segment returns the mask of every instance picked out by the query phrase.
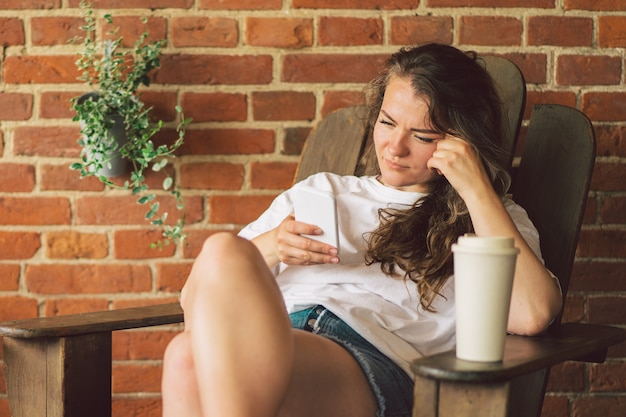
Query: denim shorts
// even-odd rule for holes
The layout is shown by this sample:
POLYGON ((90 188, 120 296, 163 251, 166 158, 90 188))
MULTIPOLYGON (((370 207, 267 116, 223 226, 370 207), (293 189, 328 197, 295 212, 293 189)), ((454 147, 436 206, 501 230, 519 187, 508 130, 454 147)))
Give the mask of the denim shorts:
POLYGON ((361 367, 377 399, 379 407, 376 417, 411 417, 413 402, 413 381, 402 369, 361 336, 348 325, 323 306, 316 306, 311 308, 290 314, 293 328, 304 330, 323 336, 339 344, 352 354, 361 367))

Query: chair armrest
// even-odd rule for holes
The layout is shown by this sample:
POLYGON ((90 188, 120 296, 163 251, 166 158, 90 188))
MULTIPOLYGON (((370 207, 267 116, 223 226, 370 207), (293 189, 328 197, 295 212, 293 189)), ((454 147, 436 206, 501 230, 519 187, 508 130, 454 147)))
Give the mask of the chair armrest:
POLYGON ((416 375, 430 379, 463 382, 497 382, 511 380, 516 377, 540 370, 568 360, 578 360, 596 362, 605 361, 607 347, 626 340, 626 330, 621 328, 590 324, 568 323, 556 327, 543 335, 535 337, 508 335, 506 339, 504 358, 502 362, 490 363, 473 362, 457 359, 454 351, 450 351, 439 354, 418 359, 412 363, 412 369, 416 375))
POLYGON ((122 309, 52 317, 46 317, 11 321, 0 323, 0 336, 19 338, 65 337, 73 336, 160 325, 179 323, 183 321, 183 313, 179 303, 164 304, 122 309))

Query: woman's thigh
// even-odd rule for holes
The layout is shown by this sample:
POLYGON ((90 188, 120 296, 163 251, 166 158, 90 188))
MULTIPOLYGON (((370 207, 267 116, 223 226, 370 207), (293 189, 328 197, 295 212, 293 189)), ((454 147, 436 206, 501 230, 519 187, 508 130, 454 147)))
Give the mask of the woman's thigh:
POLYGON ((278 416, 283 417, 375 417, 378 407, 376 399, 360 366, 351 354, 340 345, 324 337, 304 331, 293 329, 295 352, 292 377, 278 416))

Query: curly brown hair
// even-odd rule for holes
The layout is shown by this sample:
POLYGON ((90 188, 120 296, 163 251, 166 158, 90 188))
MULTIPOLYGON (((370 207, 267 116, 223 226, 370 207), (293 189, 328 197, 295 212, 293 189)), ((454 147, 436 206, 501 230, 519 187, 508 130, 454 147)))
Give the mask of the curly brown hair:
MULTIPOLYGON (((429 103, 429 115, 433 126, 442 133, 452 133, 467 140, 478 152, 497 193, 503 196, 510 184, 510 177, 505 167, 508 156, 502 147, 502 125, 503 109, 494 83, 475 53, 461 51, 451 46, 436 44, 429 44, 410 48, 403 48, 391 56, 387 62, 384 71, 369 84, 366 90, 368 131, 369 131, 367 158, 375 158, 371 133, 378 119, 386 87, 392 77, 399 77, 410 81, 416 95, 426 97, 429 103)), ((384 209, 379 210, 380 226, 368 238, 367 265, 380 262, 381 270, 387 275, 411 280, 416 284, 421 306, 428 311, 433 311, 432 304, 453 271, 451 246, 459 236, 473 231, 473 226, 465 203, 456 191, 443 176, 439 176, 428 184, 429 193, 406 210, 384 209)))

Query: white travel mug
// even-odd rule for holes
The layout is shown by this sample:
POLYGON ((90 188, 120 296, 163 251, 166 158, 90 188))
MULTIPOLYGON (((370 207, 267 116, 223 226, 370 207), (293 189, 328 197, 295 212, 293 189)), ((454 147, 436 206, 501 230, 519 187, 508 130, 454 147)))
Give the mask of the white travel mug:
POLYGON ((489 362, 501 361, 503 357, 515 265, 519 249, 514 247, 513 237, 483 237, 467 234, 458 238, 457 243, 452 245, 454 267, 456 318, 456 358, 472 361, 489 362))

